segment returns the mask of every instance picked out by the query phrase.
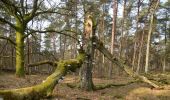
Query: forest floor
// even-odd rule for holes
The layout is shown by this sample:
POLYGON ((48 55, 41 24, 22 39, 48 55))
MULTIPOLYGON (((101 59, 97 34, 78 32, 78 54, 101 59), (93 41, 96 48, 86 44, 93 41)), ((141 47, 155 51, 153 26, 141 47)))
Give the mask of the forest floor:
MULTIPOLYGON (((87 92, 83 91, 76 87, 74 87, 78 82, 79 79, 78 76, 74 75, 67 75, 61 83, 56 85, 55 89, 53 93, 53 97, 49 99, 41 99, 44 100, 170 100, 170 96, 159 96, 157 97, 153 95, 155 90, 152 90, 146 83, 138 82, 126 75, 116 75, 111 79, 97 78, 93 78, 93 81, 96 87, 96 89, 95 91, 87 92), (149 91, 150 94, 146 94, 138 95, 133 93, 134 89, 135 90, 138 89, 140 93, 144 93, 149 91)), ((35 75, 26 75, 26 77, 21 79, 15 77, 14 73, 8 72, 1 72, 0 75, 0 89, 8 89, 25 87, 32 86, 41 83, 48 75, 37 74, 35 75)))

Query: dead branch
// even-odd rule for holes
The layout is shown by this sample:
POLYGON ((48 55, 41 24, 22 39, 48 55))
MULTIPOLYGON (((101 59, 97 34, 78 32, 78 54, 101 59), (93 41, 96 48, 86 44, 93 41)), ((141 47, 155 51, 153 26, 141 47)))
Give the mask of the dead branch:
POLYGON ((47 60, 43 61, 42 61, 34 63, 29 64, 28 67, 40 66, 41 65, 48 64, 52 66, 57 66, 57 62, 54 62, 47 60))

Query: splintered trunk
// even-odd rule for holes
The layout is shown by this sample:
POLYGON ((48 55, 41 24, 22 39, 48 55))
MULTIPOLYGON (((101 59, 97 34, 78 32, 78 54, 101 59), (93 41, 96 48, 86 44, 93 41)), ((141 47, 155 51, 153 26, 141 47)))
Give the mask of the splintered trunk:
POLYGON ((96 43, 93 43, 93 38, 95 34, 95 25, 93 25, 94 23, 93 19, 90 17, 92 17, 91 15, 87 15, 86 19, 85 20, 84 34, 85 44, 84 46, 86 54, 87 54, 85 60, 84 65, 83 63, 83 68, 81 69, 80 78, 81 79, 80 86, 82 90, 90 91, 93 90, 94 84, 93 86, 92 75, 93 62, 94 56, 94 44, 96 43))
POLYGON ((23 32, 24 28, 20 25, 18 25, 18 30, 16 30, 16 76, 19 77, 24 77, 25 72, 24 71, 24 30, 23 32))

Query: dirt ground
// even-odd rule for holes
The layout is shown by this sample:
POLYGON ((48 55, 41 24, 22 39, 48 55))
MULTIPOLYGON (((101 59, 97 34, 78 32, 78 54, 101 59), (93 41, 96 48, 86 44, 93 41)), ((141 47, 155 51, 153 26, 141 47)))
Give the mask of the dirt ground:
MULTIPOLYGON (((125 75, 123 77, 122 75, 118 76, 114 76, 114 78, 109 80, 108 79, 94 78, 93 79, 94 83, 96 87, 104 86, 108 84, 112 84, 113 85, 107 88, 101 89, 99 89, 99 88, 94 91, 89 92, 83 91, 76 87, 71 87, 78 83, 78 77, 74 75, 67 75, 61 83, 56 85, 55 89, 53 93, 53 97, 45 100, 170 100, 170 96, 161 96, 157 97, 152 95, 154 94, 154 93, 147 84, 140 82, 134 82, 134 79, 131 78, 125 75), (153 94, 139 95, 142 91, 145 92, 152 91, 153 93, 153 94), (139 89, 138 94, 135 92, 134 94, 134 91, 136 91, 136 89, 139 89)), ((40 83, 49 75, 39 75, 41 74, 33 75, 28 75, 24 78, 23 79, 17 78, 15 77, 14 73, 1 72, 0 75, 0 89, 8 89, 25 87, 35 85, 40 83)))

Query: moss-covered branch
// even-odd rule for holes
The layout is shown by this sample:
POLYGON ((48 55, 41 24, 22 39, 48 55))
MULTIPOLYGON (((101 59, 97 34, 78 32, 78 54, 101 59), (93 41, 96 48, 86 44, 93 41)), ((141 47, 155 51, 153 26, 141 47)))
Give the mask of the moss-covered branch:
POLYGON ((62 61, 57 62, 57 67, 54 73, 52 74, 48 77, 47 77, 45 81, 40 84, 35 86, 29 87, 18 89, 4 90, 0 90, 0 97, 2 97, 6 100, 37 100, 43 97, 50 96, 52 93, 55 86, 59 81, 62 77, 62 76, 66 75, 67 71, 74 71, 78 68, 80 68, 82 64, 85 57, 85 56, 84 52, 80 52, 78 56, 77 55, 76 59, 64 60, 60 60, 62 61))
POLYGON ((134 72, 133 71, 130 67, 125 64, 125 62, 120 59, 113 58, 115 57, 104 47, 103 43, 98 40, 98 39, 94 37, 96 44, 96 48, 101 52, 111 61, 115 64, 117 65, 122 69, 128 74, 134 78, 139 79, 139 80, 144 82, 147 83, 155 88, 159 88, 159 86, 149 80, 145 77, 134 72))

